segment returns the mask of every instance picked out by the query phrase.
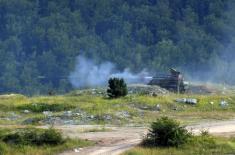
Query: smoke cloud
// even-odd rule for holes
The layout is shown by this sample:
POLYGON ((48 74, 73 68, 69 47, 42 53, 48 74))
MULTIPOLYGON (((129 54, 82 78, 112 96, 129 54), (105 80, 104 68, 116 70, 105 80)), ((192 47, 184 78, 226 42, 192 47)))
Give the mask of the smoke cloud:
POLYGON ((208 66, 203 66, 203 65, 197 70, 192 70, 182 69, 187 78, 187 80, 192 81, 200 82, 205 83, 214 83, 221 84, 234 85, 235 83, 235 58, 235 54, 234 50, 235 48, 235 44, 231 45, 219 55, 217 57, 213 57, 210 59, 212 59, 209 66, 209 69, 205 70, 204 68, 208 68, 208 66))
POLYGON ((107 82, 110 77, 115 77, 122 78, 128 83, 146 83, 147 81, 146 77, 150 74, 145 70, 137 74, 131 73, 129 69, 125 69, 123 72, 119 71, 117 71, 114 64, 110 62, 106 62, 99 64, 95 64, 94 61, 85 57, 80 55, 76 59, 76 63, 75 70, 70 74, 69 79, 69 80, 73 86, 73 87, 78 88, 94 87, 107 85, 107 82))

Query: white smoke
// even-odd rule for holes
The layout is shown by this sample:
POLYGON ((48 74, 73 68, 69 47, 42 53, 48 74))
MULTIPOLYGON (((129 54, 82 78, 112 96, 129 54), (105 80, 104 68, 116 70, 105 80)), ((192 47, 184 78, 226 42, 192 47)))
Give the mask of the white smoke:
POLYGON ((86 58, 82 56, 78 56, 76 59, 76 63, 75 70, 70 74, 69 79, 69 80, 73 86, 73 87, 77 88, 94 87, 99 86, 103 86, 107 85, 107 82, 110 77, 115 77, 122 78, 128 83, 142 83, 146 82, 145 76, 149 76, 148 75, 147 71, 143 70, 143 71, 137 74, 135 74, 131 73, 129 69, 125 69, 123 72, 117 71, 116 72, 115 66, 113 63, 109 62, 105 62, 98 65, 94 63, 91 59, 86 58))

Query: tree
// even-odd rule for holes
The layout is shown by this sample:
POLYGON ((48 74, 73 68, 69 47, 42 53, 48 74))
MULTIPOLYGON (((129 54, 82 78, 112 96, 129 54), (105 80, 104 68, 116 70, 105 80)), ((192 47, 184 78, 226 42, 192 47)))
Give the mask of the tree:
POLYGON ((122 96, 126 96, 128 92, 127 90, 127 86, 124 80, 125 79, 120 78, 122 79, 116 78, 110 78, 108 82, 109 84, 109 88, 107 90, 108 96, 111 98, 117 98, 122 96))

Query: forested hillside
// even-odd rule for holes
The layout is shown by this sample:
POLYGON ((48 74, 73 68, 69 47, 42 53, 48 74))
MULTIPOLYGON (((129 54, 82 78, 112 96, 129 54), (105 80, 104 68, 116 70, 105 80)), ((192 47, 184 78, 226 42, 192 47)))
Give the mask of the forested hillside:
POLYGON ((43 93, 53 90, 60 92, 69 91, 72 87, 68 80, 68 76, 75 66, 76 56, 81 54, 99 63, 106 61, 112 61, 121 70, 127 67, 136 72, 146 68, 150 70, 163 70, 171 66, 194 71, 202 70, 206 71, 210 69, 219 58, 235 58, 231 55, 232 46, 235 41, 234 32, 235 34, 234 5, 235 0, 0 0, 0 92, 16 92, 28 94, 43 93))

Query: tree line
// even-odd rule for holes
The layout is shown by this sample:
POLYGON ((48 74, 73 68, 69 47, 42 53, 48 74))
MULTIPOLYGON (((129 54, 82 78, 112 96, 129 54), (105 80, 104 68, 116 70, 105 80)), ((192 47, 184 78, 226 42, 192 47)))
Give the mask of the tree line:
POLYGON ((202 68, 205 70, 209 69, 213 64, 217 58, 221 56, 228 46, 234 43, 235 22, 234 18, 234 0, 124 0, 65 0, 61 1, 53 0, 0 0, 0 93, 13 92, 28 94, 37 94, 44 93, 48 91, 55 91, 61 93, 69 91, 72 87, 67 78, 70 72, 74 69, 76 56, 81 54, 94 60, 98 63, 105 61, 110 61, 116 64, 119 70, 129 67, 133 72, 137 72, 144 68, 161 71, 173 66, 176 67, 183 67, 188 70, 197 70, 202 68))

